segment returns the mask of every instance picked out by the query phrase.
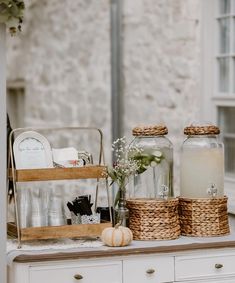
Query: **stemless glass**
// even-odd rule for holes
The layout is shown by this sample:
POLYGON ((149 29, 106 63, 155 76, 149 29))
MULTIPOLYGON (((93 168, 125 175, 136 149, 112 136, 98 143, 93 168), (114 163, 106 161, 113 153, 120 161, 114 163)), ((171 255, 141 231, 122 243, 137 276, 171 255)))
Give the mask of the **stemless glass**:
POLYGON ((30 196, 30 192, 28 187, 25 187, 18 184, 17 198, 17 202, 19 214, 19 225, 21 228, 25 228, 30 226, 31 207, 30 196))
POLYGON ((31 210, 31 227, 38 227, 45 226, 45 223, 42 221, 44 220, 43 213, 44 213, 43 209, 41 196, 39 187, 35 185, 32 185, 32 186, 30 189, 31 210))
POLYGON ((59 226, 64 225, 66 224, 66 220, 64 207, 63 200, 61 194, 56 193, 51 191, 50 198, 49 198, 48 217, 48 225, 51 226, 59 226))

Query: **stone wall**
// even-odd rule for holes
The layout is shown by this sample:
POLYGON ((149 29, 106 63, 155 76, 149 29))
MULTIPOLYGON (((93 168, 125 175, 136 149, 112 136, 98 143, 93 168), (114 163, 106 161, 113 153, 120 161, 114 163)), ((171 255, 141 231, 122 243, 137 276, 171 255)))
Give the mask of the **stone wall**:
POLYGON ((76 1, 41 0, 39 1, 28 1, 23 31, 19 38, 9 38, 8 65, 8 78, 12 80, 22 78, 26 81, 26 99, 25 126, 91 126, 102 128, 105 134, 106 148, 110 148, 111 117, 110 106, 110 42, 109 38, 110 32, 109 2, 105 0, 95 1, 90 0, 86 1, 82 0, 76 1))
MULTIPOLYGON (((42 0, 30 0, 28 5, 22 34, 16 38, 8 38, 8 78, 12 80, 22 78, 26 81, 26 100, 25 125, 61 126, 66 125, 90 125, 102 128, 105 134, 105 149, 110 161, 111 126, 110 47, 110 1, 104 0, 78 0, 74 1, 42 0)), ((183 138, 182 132, 184 127, 192 121, 198 119, 200 82, 200 0, 123 0, 123 59, 124 101, 125 105, 124 122, 125 134, 131 139, 131 128, 138 124, 148 124, 165 123, 169 128, 169 137, 175 145, 175 185, 177 192, 179 187, 179 148, 183 138)))

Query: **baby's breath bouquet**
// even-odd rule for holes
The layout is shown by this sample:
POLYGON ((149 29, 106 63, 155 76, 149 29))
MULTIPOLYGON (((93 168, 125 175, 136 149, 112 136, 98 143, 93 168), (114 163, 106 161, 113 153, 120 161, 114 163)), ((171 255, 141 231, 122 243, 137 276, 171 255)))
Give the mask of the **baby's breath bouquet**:
POLYGON ((0 0, 0 23, 5 23, 9 29, 9 30, 12 35, 16 33, 18 31, 16 30, 21 31, 21 25, 23 21, 23 15, 25 7, 24 2, 25 1, 19 0, 0 0))
POLYGON ((116 183, 118 187, 118 191, 115 199, 114 206, 118 204, 120 199, 120 195, 125 195, 126 189, 126 187, 129 181, 131 176, 136 175, 141 165, 138 159, 133 158, 136 154, 140 154, 141 153, 141 149, 133 146, 129 146, 129 144, 127 144, 126 138, 122 137, 113 142, 112 146, 112 150, 114 155, 115 160, 112 167, 108 167, 108 176, 112 179, 111 184, 116 183))

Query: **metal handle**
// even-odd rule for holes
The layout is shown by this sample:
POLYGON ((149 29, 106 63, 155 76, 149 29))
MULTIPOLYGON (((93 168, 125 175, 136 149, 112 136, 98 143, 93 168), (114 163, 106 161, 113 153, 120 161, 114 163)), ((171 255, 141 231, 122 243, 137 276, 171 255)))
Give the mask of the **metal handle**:
POLYGON ((75 274, 74 277, 76 280, 80 280, 83 279, 83 276, 79 274, 75 274))
POLYGON ((223 264, 216 263, 215 266, 216 269, 220 269, 223 268, 223 264))
POLYGON ((151 274, 155 273, 155 269, 149 268, 151 269, 147 269, 146 272, 147 274, 151 274))

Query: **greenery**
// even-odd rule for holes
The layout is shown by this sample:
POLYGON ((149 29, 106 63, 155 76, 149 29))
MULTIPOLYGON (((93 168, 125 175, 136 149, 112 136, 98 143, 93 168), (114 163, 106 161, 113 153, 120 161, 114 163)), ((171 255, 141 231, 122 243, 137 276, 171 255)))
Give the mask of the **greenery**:
POLYGON ((157 150, 150 154, 143 152, 143 149, 135 146, 131 146, 127 144, 125 136, 113 142, 112 146, 112 150, 114 154, 115 160, 112 166, 108 167, 107 173, 111 180, 111 184, 116 183, 118 187, 118 191, 115 199, 114 206, 116 206, 119 200, 120 194, 121 192, 125 192, 126 188, 131 176, 133 176, 145 172, 149 166, 154 167, 158 165, 164 158, 162 152, 157 150))
POLYGON ((118 191, 115 200, 115 205, 114 203, 115 207, 119 200, 120 192, 125 192, 127 183, 128 183, 131 176, 136 175, 140 167, 140 161, 132 157, 136 154, 140 154, 142 150, 138 148, 133 146, 129 146, 126 141, 126 140, 125 136, 113 142, 112 146, 112 150, 114 154, 115 161, 113 164, 113 166, 109 166, 107 172, 108 176, 112 179, 110 186, 114 183, 116 183, 118 187, 118 191))
POLYGON ((154 167, 158 165, 164 158, 163 153, 159 151, 156 151, 151 154, 143 153, 136 153, 133 157, 134 160, 138 161, 139 165, 139 167, 137 171, 137 174, 140 174, 146 171, 149 166, 154 167))
POLYGON ((21 27, 23 20, 24 9, 25 9, 24 1, 20 0, 0 0, 0 23, 5 23, 9 29, 9 30, 12 35, 16 33, 17 31, 21 31, 21 27))

